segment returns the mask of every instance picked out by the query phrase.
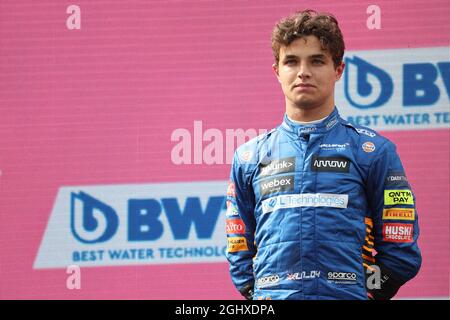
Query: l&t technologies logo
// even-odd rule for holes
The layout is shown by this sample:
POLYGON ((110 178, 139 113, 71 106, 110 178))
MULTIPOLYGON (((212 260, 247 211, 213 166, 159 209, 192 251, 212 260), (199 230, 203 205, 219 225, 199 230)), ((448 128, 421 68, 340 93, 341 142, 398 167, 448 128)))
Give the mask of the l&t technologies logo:
POLYGON ((78 187, 65 187, 60 189, 33 268, 65 267, 75 263, 81 266, 92 266, 204 262, 225 262, 226 241, 225 230, 225 198, 226 182, 173 183, 157 184, 78 187), (84 191, 73 192, 80 189, 84 191))

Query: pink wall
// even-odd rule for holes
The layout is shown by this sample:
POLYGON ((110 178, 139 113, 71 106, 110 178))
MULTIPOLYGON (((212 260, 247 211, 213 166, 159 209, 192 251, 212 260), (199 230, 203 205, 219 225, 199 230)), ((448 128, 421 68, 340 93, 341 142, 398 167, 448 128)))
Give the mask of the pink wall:
MULTIPOLYGON (((271 128, 281 121, 284 106, 282 94, 271 71, 270 33, 275 22, 281 17, 300 9, 297 1, 76 1, 82 13, 81 30, 67 30, 66 24, 68 2, 44 0, 1 2, 0 9, 0 299, 50 298, 89 299, 230 299, 239 298, 231 284, 226 263, 90 268, 82 269, 82 290, 67 290, 66 285, 67 274, 64 269, 34 270, 33 264, 60 186, 227 180, 230 165, 173 165, 170 152, 174 144, 169 138, 176 128, 192 128, 194 120, 202 120, 205 128, 271 128)), ((420 244, 424 259, 420 275, 401 289, 399 297, 449 296, 449 129, 431 129, 382 132, 396 143, 417 197, 421 231, 420 244)), ((341 24, 348 50, 437 47, 449 46, 449 1, 379 1, 382 11, 382 30, 370 31, 366 28, 366 9, 370 1, 343 1, 330 5, 325 2, 310 1, 304 6, 335 13, 341 24)))

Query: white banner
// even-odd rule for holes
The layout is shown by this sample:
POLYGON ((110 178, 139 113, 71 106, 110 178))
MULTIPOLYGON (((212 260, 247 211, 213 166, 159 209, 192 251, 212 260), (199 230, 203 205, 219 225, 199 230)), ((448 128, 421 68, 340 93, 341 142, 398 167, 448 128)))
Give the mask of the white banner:
POLYGON ((127 185, 65 187, 60 188, 41 244, 33 268, 65 268, 70 265, 95 266, 183 263, 212 262, 224 262, 227 243, 225 232, 226 195, 227 181, 214 181, 210 182, 143 184, 127 185))
POLYGON ((346 65, 343 77, 336 83, 336 90, 335 103, 344 119, 357 124, 370 127, 375 130, 400 130, 450 128, 450 47, 437 47, 432 48, 392 49, 386 50, 352 51, 347 52, 344 59, 346 65))

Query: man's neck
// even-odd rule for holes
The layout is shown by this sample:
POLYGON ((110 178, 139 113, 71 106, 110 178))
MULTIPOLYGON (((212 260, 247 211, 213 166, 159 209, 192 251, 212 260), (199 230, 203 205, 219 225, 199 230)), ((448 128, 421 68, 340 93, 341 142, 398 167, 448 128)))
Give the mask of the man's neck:
POLYGON ((308 109, 305 109, 289 105, 288 103, 286 106, 286 113, 289 118, 296 121, 303 122, 309 122, 325 118, 333 112, 334 107, 334 103, 328 106, 308 109))

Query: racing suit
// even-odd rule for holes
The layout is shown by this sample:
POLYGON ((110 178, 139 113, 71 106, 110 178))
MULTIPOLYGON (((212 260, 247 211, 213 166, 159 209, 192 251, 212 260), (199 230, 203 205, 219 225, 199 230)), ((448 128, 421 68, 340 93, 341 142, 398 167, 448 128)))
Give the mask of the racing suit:
POLYGON ((419 233, 418 218, 413 194, 394 144, 370 129, 350 124, 339 116, 338 111, 335 107, 333 112, 324 120, 314 125, 300 125, 289 120, 285 114, 283 124, 263 135, 259 136, 240 146, 235 152, 227 194, 226 228, 228 245, 227 253, 232 281, 238 290, 248 299, 361 299, 390 299, 404 283, 416 276, 421 264, 421 256, 417 243, 419 233))

